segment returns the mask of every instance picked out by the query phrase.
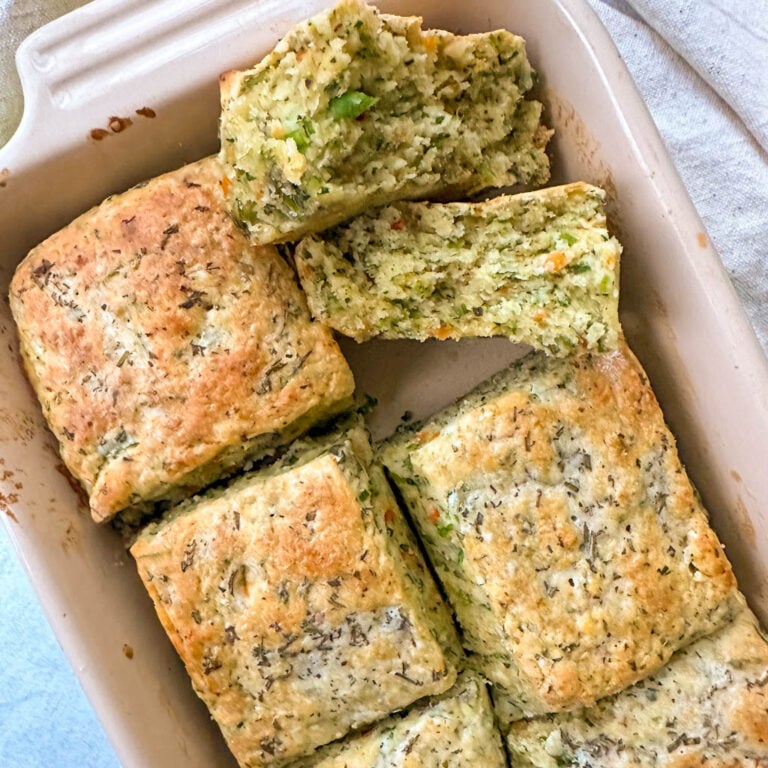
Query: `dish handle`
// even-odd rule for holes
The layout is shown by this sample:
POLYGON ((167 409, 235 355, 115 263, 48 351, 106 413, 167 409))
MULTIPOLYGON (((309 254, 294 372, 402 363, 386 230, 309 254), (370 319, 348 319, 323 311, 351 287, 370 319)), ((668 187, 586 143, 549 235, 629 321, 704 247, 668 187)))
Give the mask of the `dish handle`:
POLYGON ((21 146, 39 162, 83 132, 83 112, 94 118, 84 138, 99 141, 155 115, 154 105, 169 103, 182 80, 186 89, 207 83, 206 104, 218 98, 216 82, 210 82, 211 61, 223 71, 232 67, 233 60, 246 67, 266 54, 242 30, 252 28, 254 19, 270 18, 269 28, 278 36, 290 27, 291 10, 301 5, 309 14, 329 4, 329 0, 184 0, 96 0, 38 29, 21 44, 15 56, 26 104, 19 128, 0 153, 0 167, 12 165, 8 159, 18 155, 21 146), (194 66, 204 56, 207 67, 194 66))

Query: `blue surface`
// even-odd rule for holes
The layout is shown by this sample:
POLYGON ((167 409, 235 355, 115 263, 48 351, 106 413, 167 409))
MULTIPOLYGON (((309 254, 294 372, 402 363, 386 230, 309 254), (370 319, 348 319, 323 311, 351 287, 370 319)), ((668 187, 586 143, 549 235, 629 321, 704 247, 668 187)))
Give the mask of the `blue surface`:
POLYGON ((63 654, 47 622, 4 529, 0 526, 0 662, 0 768, 117 768, 120 764, 63 654))

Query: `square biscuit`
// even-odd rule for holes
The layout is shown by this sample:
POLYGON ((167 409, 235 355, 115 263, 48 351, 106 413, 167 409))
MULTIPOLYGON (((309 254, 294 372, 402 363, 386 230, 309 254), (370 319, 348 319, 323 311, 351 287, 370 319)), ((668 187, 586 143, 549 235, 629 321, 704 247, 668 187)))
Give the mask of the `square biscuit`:
POLYGON ((605 351, 615 348, 620 332, 618 312, 620 243, 609 234, 604 206, 605 193, 601 188, 579 182, 515 195, 504 195, 482 202, 460 203, 397 202, 365 213, 324 232, 304 238, 295 249, 295 262, 313 316, 360 342, 373 338, 453 339, 482 336, 503 336, 562 357, 584 348, 605 351))
POLYGON ((205 701, 241 766, 281 766, 423 697, 444 692, 454 683, 460 649, 448 609, 442 601, 380 467, 371 464, 371 450, 364 431, 357 426, 348 433, 315 442, 299 442, 278 464, 242 477, 228 487, 182 505, 163 520, 149 525, 130 549, 164 627, 185 664, 197 694, 205 701))
POLYGON ((292 272, 273 247, 254 247, 226 212, 220 185, 222 174, 216 158, 206 158, 108 199, 33 249, 17 269, 9 292, 24 364, 67 467, 86 489, 94 519, 106 520, 122 510, 188 495, 252 458, 258 457, 293 439, 314 422, 342 409, 348 402, 354 386, 352 375, 329 330, 312 322, 292 272))
POLYGON ((423 768, 507 768, 506 756, 484 680, 472 672, 466 671, 461 673, 455 685, 441 696, 418 702, 406 712, 388 718, 359 734, 350 734, 348 738, 320 749, 313 755, 296 762, 291 768, 423 768))
POLYGON ((459 622, 470 662, 507 695, 509 718, 587 706, 658 670, 676 650, 724 625, 733 615, 737 591, 732 569, 677 455, 676 447, 648 381, 637 360, 622 341, 618 351, 557 360, 535 352, 495 376, 457 404, 427 422, 399 433, 383 447, 383 460, 406 501, 459 622))
POLYGON ((745 607, 732 624, 675 654, 667 666, 654 675, 588 709, 515 722, 509 731, 507 740, 514 764, 520 768, 546 768, 591 766, 595 768, 684 768, 726 766, 760 768, 768 765, 768 643, 754 616, 745 607))
POLYGON ((292 28, 270 53, 250 69, 225 73, 221 79, 221 156, 226 167, 233 213, 259 242, 296 241, 303 233, 320 231, 370 207, 399 199, 462 198, 486 188, 545 183, 549 176, 549 163, 545 150, 551 132, 541 124, 542 103, 525 97, 534 84, 534 73, 526 55, 524 39, 505 30, 458 36, 443 30, 423 30, 420 18, 384 14, 359 0, 344 0, 292 28))

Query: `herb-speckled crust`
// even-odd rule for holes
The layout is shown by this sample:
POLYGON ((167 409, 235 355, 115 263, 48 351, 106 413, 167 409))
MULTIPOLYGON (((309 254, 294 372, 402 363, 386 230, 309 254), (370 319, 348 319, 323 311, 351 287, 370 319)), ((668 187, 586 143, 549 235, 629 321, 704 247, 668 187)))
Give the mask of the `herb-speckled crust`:
POLYGON ((526 56, 524 40, 504 30, 460 37, 440 30, 422 31, 420 18, 385 15, 357 0, 343 0, 339 5, 296 26, 260 63, 250 70, 229 72, 221 78, 221 156, 227 166, 234 214, 249 227, 257 242, 293 240, 307 232, 319 231, 373 205, 406 198, 459 197, 486 188, 522 183, 544 184, 550 176, 545 147, 551 132, 541 125, 541 103, 522 98, 533 85, 534 75, 526 56))
POLYGON ((665 668, 653 676, 583 711, 514 722, 507 737, 515 766, 522 768, 554 768, 561 766, 600 768, 765 768, 768 764, 768 643, 747 608, 731 625, 677 653, 665 668))
POLYGON ((131 551, 163 624, 187 668, 195 688, 218 723, 232 751, 242 766, 281 766, 423 697, 444 692, 454 683, 460 650, 449 612, 441 600, 380 468, 370 464, 370 446, 360 427, 347 435, 294 448, 281 464, 240 478, 226 489, 187 503, 140 535, 131 551))
POLYGON ((424 702, 419 702, 403 715, 388 718, 360 735, 351 734, 346 740, 325 747, 312 756, 292 764, 290 768, 438 768, 506 768, 506 757, 485 684, 478 676, 470 672, 462 672, 455 686, 443 695, 424 702))
POLYGON ((515 195, 498 197, 487 202, 443 204, 400 202, 359 216, 332 229, 303 239, 295 251, 296 264, 313 316, 361 342, 378 335, 383 338, 459 338, 469 336, 503 336, 561 356, 582 348, 606 350, 616 348, 619 332, 618 308, 620 243, 608 233, 604 205, 605 191, 582 182, 515 195))
POLYGON ((733 615, 737 592, 732 570, 678 457, 675 444, 640 365, 622 341, 618 351, 560 360, 533 353, 491 379, 473 394, 425 424, 400 433, 384 447, 383 459, 407 502, 458 619, 472 663, 508 694, 504 716, 508 719, 588 705, 658 670, 676 650, 725 624, 733 615))
POLYGON ((273 247, 253 247, 227 214, 220 188, 221 170, 216 158, 208 158, 106 200, 36 247, 18 267, 11 286, 11 307, 18 326, 24 364, 68 468, 87 490, 94 519, 106 520, 122 509, 161 499, 184 497, 252 457, 287 442, 313 422, 346 406, 354 386, 352 375, 328 329, 311 322, 305 302, 290 270, 273 247))

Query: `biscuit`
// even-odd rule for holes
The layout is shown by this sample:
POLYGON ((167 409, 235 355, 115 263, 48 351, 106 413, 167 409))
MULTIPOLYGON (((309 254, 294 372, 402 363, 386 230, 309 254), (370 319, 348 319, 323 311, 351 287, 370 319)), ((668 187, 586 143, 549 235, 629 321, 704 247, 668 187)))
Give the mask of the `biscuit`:
POLYGON ((357 426, 348 433, 298 442, 278 463, 238 479, 228 487, 183 504, 163 520, 149 525, 130 549, 160 619, 185 665, 197 694, 204 700, 241 766, 281 766, 425 696, 442 693, 454 684, 460 649, 451 618, 424 563, 417 544, 398 509, 380 466, 373 465, 367 435, 357 426))
POLYGON ((507 739, 514 765, 523 768, 555 768, 561 766, 604 768, 681 768, 685 766, 768 766, 768 645, 754 617, 746 608, 732 624, 675 654, 667 666, 652 676, 586 710, 513 723, 507 739))
POLYGON ((509 695, 508 719, 590 705, 658 670, 676 650, 724 625, 733 616, 738 592, 732 570, 683 467, 646 376, 624 343, 615 352, 558 359, 534 352, 498 374, 459 403, 425 423, 397 433, 383 449, 383 460, 408 506, 458 620, 471 664, 509 695))
POLYGON ((605 191, 583 182, 475 203, 444 204, 400 202, 361 215, 325 232, 304 238, 295 249, 295 261, 313 316, 360 342, 371 338, 456 339, 469 336, 502 336, 561 356, 584 348, 605 350, 616 348, 619 332, 618 305, 620 244, 608 234, 604 207, 605 191))
POLYGON ((352 734, 345 740, 320 749, 316 754, 292 764, 291 768, 405 768, 426 768, 436 766, 443 768, 506 768, 506 757, 485 684, 478 676, 470 672, 462 672, 453 688, 441 696, 416 704, 406 712, 386 719, 359 735, 352 734))
POLYGON ((312 322, 294 275, 273 247, 254 247, 226 213, 220 187, 221 171, 216 158, 207 158, 110 198, 34 248, 17 269, 9 292, 24 364, 67 467, 86 489, 94 519, 106 520, 125 508, 144 509, 153 502, 183 498, 252 458, 263 456, 348 404, 354 385, 352 375, 328 329, 312 322))
POLYGON ((234 215, 247 226, 257 243, 296 240, 301 234, 321 230, 369 207, 399 199, 466 195, 487 188, 521 183, 538 184, 549 179, 549 163, 544 149, 551 133, 541 125, 541 103, 522 98, 535 82, 523 39, 503 30, 465 36, 421 29, 421 18, 385 15, 357 0, 343 0, 340 4, 294 27, 262 61, 249 70, 226 73, 221 79, 221 157, 227 168, 234 215))

